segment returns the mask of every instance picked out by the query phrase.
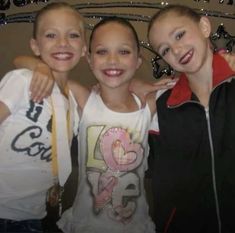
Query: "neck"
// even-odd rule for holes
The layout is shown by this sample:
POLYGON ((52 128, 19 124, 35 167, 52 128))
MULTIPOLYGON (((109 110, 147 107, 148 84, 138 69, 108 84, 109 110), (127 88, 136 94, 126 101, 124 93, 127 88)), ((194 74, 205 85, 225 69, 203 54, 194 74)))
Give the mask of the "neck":
POLYGON ((101 87, 100 95, 103 101, 107 107, 114 111, 121 112, 132 112, 137 110, 138 108, 138 106, 133 96, 129 90, 128 91, 128 87, 119 88, 109 89, 104 88, 106 87, 101 87))
POLYGON ((193 74, 187 74, 187 75, 189 82, 190 87, 195 94, 196 94, 200 101, 202 105, 204 105, 206 108, 208 105, 209 97, 212 90, 213 84, 213 69, 212 65, 213 59, 213 54, 212 52, 208 54, 207 58, 202 66, 199 71, 193 74))

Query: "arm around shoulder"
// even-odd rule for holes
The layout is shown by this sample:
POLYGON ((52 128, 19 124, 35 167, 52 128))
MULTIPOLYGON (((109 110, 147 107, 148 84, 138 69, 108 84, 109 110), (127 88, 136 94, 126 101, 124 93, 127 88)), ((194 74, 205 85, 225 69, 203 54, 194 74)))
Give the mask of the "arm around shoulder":
POLYGON ((52 92, 52 91, 54 84, 54 78, 51 70, 50 67, 41 60, 39 58, 32 56, 19 56, 15 58, 13 62, 14 64, 17 68, 25 68, 29 69, 33 71, 33 75, 32 80, 30 86, 31 95, 31 99, 36 102, 41 102, 43 98, 48 97, 52 92))
POLYGON ((73 80, 69 80, 69 88, 72 92, 79 107, 83 110, 83 108, 84 108, 90 94, 90 90, 88 88, 73 80))
POLYGON ((142 104, 146 104, 145 103, 149 97, 150 96, 155 95, 157 91, 162 90, 171 89, 175 84, 177 80, 171 78, 173 77, 166 76, 162 78, 157 80, 154 82, 148 82, 144 80, 137 79, 133 79, 131 83, 130 82, 129 90, 137 95, 141 100, 142 104))
POLYGON ((235 71, 235 54, 233 53, 220 53, 221 56, 225 59, 232 70, 235 71))

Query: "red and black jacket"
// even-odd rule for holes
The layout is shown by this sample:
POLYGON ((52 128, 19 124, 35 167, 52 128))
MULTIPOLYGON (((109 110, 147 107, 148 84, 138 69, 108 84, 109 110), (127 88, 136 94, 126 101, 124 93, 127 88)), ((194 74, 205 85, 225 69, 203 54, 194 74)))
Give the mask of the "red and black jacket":
POLYGON ((161 232, 176 233, 235 233, 235 78, 235 74, 229 67, 223 58, 218 55, 214 55, 213 62, 213 90, 210 97, 208 110, 201 105, 195 94, 191 91, 186 77, 183 74, 174 88, 163 93, 156 102, 158 113, 159 132, 152 132, 149 137, 150 149, 150 156, 153 156, 153 161, 150 165, 152 174, 154 197, 155 220, 157 231, 161 232))

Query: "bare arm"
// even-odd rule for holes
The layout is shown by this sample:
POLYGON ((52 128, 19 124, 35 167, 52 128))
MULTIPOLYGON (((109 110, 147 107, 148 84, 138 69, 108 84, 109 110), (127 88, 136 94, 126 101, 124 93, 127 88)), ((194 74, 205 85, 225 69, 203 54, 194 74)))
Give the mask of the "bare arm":
POLYGON ((38 58, 34 56, 19 56, 15 58, 14 57, 13 64, 18 68, 27 68, 31 70, 34 70, 38 63, 42 63, 42 61, 38 58))
POLYGON ((84 86, 83 86, 77 82, 72 80, 69 80, 69 88, 72 92, 75 98, 77 103, 81 109, 82 111, 84 107, 90 94, 90 90, 84 86))
POLYGON ((0 125, 11 113, 9 109, 4 103, 0 101, 0 125))
POLYGON ((137 79, 132 79, 132 81, 129 87, 130 91, 134 93, 140 98, 143 105, 145 104, 147 99, 148 95, 152 93, 152 94, 156 95, 156 92, 159 90, 168 89, 172 88, 175 84, 177 80, 178 79, 173 79, 170 77, 164 77, 160 79, 155 81, 156 82, 148 82, 143 80, 137 79))
POLYGON ((221 56, 224 57, 224 58, 228 63, 230 67, 234 72, 235 70, 235 54, 233 53, 220 53, 221 56))
POLYGON ((50 69, 47 64, 44 63, 39 59, 35 57, 31 56, 19 56, 15 58, 13 62, 16 67, 19 68, 25 68, 29 69, 33 71, 33 75, 32 80, 30 85, 31 99, 36 102, 40 102, 43 98, 48 97, 51 93, 53 88, 54 82, 54 78, 50 69))
MULTIPOLYGON (((30 86, 30 91, 32 92, 31 97, 35 102, 40 102, 43 98, 48 96, 51 94, 54 83, 54 78, 52 73, 51 70, 48 65, 44 63, 39 59, 35 57, 29 56, 20 56, 16 58, 15 57, 14 63, 17 68, 27 68, 34 71, 33 77, 30 86)), ((80 108, 83 109, 88 98, 90 93, 89 89, 83 86, 77 82, 72 80, 68 80, 69 88, 72 92, 80 108)))

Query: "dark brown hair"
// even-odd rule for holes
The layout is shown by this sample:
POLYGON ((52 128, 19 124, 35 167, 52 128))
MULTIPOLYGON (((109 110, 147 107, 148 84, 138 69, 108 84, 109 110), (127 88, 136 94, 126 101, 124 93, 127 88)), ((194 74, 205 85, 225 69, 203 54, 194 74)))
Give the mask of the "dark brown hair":
POLYGON ((98 22, 94 27, 91 33, 89 43, 89 52, 91 52, 91 45, 95 31, 100 27, 103 25, 113 22, 120 24, 128 28, 129 28, 133 35, 136 42, 136 44, 138 52, 140 51, 140 46, 138 36, 136 31, 134 27, 130 22, 123 18, 117 17, 107 17, 98 22))

